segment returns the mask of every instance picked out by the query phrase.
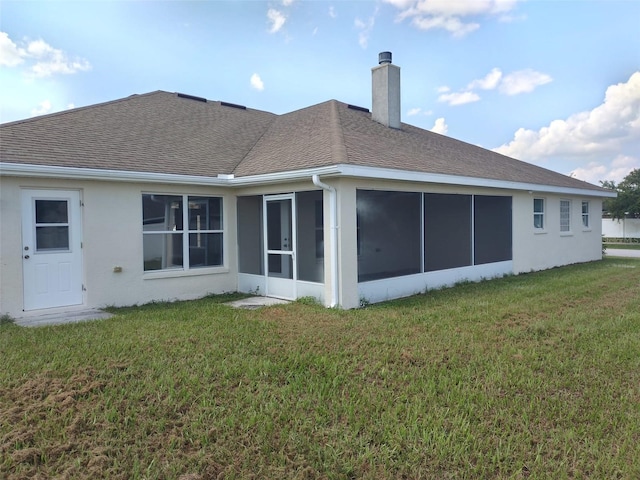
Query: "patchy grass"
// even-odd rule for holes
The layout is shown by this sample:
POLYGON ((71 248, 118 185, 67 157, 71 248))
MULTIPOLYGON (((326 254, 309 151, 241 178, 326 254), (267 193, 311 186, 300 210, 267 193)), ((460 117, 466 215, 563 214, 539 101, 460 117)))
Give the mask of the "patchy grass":
POLYGON ((263 478, 347 479, 352 478, 501 479, 640 478, 640 260, 617 259, 460 286, 353 311, 328 310, 307 301, 249 311, 231 309, 218 296, 192 302, 119 309, 112 320, 30 329, 0 324, 0 478, 158 479, 263 478))

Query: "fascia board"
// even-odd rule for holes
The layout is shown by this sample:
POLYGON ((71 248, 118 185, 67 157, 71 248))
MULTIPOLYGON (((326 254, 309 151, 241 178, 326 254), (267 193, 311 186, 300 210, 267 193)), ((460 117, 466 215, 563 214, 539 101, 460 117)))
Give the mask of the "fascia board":
POLYGON ((340 176, 407 181, 422 183, 434 183, 452 185, 493 188, 528 191, 534 193, 552 193, 614 198, 618 195, 614 192, 600 191, 588 189, 573 188, 529 183, 498 180, 482 178, 430 173, 426 173, 382 168, 347 165, 339 165, 340 176))
POLYGON ((10 163, 6 162, 0 162, 0 176, 13 176, 59 178, 82 180, 117 181, 148 183, 165 183, 228 187, 280 183, 309 179, 315 174, 320 175, 334 175, 339 174, 339 170, 334 166, 273 173, 242 177, 235 177, 231 175, 222 175, 215 177, 168 174, 128 171, 55 166, 10 163))
POLYGON ((228 180, 215 177, 198 176, 129 171, 84 168, 8 163, 0 163, 0 176, 13 176, 59 178, 83 180, 116 181, 150 183, 165 183, 212 186, 228 186, 228 180))
POLYGON ((308 179, 314 175, 335 177, 339 176, 388 180, 408 181, 422 183, 433 183, 449 185, 466 186, 528 191, 534 193, 550 193, 615 198, 617 194, 612 192, 535 184, 441 174, 416 172, 392 169, 347 165, 342 164, 322 167, 240 177, 229 175, 213 177, 97 169, 10 163, 0 163, 0 176, 14 176, 60 178, 86 180, 116 181, 150 183, 171 183, 176 184, 227 187, 272 184, 308 179))

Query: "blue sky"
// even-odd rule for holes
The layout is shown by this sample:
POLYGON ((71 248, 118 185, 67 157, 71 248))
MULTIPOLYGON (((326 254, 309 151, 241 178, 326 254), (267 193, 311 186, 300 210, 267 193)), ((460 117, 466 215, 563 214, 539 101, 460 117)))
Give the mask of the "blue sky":
POLYGON ((0 1, 0 121, 6 122, 158 90, 178 92, 235 103, 280 114, 332 99, 371 108, 371 72, 380 51, 392 51, 394 63, 402 68, 402 121, 596 183, 602 180, 619 181, 640 163, 640 0, 528 0, 230 1, 0 1))

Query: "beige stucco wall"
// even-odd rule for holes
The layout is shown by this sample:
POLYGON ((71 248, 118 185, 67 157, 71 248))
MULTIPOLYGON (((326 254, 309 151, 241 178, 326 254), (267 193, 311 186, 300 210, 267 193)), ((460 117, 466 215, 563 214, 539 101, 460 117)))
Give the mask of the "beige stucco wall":
POLYGON ((521 192, 513 195, 513 251, 514 273, 520 273, 551 268, 559 266, 602 259, 601 213, 602 209, 602 200, 596 197, 521 192), (545 202, 545 226, 542 230, 533 228, 533 198, 543 198, 545 202), (571 200, 571 232, 560 232, 560 200, 571 200), (589 201, 590 219, 590 228, 582 228, 582 200, 589 201))
POLYGON ((156 184, 147 184, 6 177, 1 177, 0 216, 2 231, 0 235, 1 281, 0 312, 18 316, 22 314, 23 305, 22 284, 22 256, 20 191, 24 188, 49 188, 79 190, 84 204, 82 211, 84 296, 84 305, 88 307, 121 306, 147 303, 151 301, 186 299, 200 297, 210 293, 233 291, 237 289, 235 199, 231 191, 205 187, 179 186, 156 184), (224 246, 224 267, 196 269, 188 272, 143 272, 142 207, 141 196, 142 192, 161 193, 218 195, 223 196, 224 246), (122 267, 121 273, 114 272, 114 267, 122 267))
MULTIPOLYGON (((50 188, 79 190, 85 206, 82 211, 85 306, 93 307, 134 305, 155 301, 196 298, 211 293, 234 291, 238 288, 237 266, 236 195, 253 195, 276 194, 317 189, 310 180, 289 184, 228 188, 177 186, 173 185, 8 177, 2 176, 0 180, 0 314, 22 315, 22 256, 20 192, 22 188, 50 188), (142 192, 161 193, 220 195, 224 200, 224 267, 168 272, 143 272, 142 207, 141 196, 142 192), (113 267, 122 267, 122 272, 116 274, 113 267)), ((541 194, 532 192, 395 181, 342 178, 321 178, 323 182, 336 188, 338 201, 338 269, 341 273, 338 289, 339 304, 343 308, 354 308, 359 306, 356 215, 356 189, 375 189, 393 191, 497 195, 513 196, 513 273, 518 273, 601 259, 601 199, 593 197, 541 194), (533 228, 533 198, 545 198, 545 228, 542 233, 533 228), (559 206, 561 198, 571 200, 571 232, 560 234, 559 206), (591 224, 589 229, 582 228, 581 203, 584 199, 590 202, 591 224)), ((333 286, 330 275, 332 256, 329 193, 324 191, 325 253, 324 303, 330 302, 333 286)))

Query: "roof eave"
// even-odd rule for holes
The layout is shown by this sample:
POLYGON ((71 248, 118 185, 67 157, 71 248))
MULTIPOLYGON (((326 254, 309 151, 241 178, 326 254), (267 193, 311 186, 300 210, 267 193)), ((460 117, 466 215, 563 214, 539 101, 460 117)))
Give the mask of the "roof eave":
POLYGON ((484 178, 420 172, 374 167, 347 165, 338 166, 341 176, 390 180, 409 181, 423 183, 433 183, 450 185, 466 186, 527 191, 534 193, 551 193, 581 195, 612 198, 616 196, 615 192, 585 188, 564 187, 523 182, 517 182, 484 178))
POLYGON ((132 171, 85 168, 11 163, 5 162, 0 162, 0 176, 40 177, 82 180, 114 181, 148 183, 167 183, 212 186, 223 186, 228 184, 228 178, 187 175, 132 171))
POLYGON ((615 192, 585 188, 562 187, 549 185, 442 174, 340 164, 320 167, 252 175, 239 177, 222 174, 216 177, 155 173, 39 165, 8 163, 0 163, 0 175, 7 176, 39 177, 84 180, 116 181, 150 183, 171 183, 175 184, 228 187, 273 184, 309 179, 314 175, 338 177, 347 177, 405 181, 450 185, 525 191, 533 193, 550 193, 579 195, 608 198, 617 197, 615 192))

